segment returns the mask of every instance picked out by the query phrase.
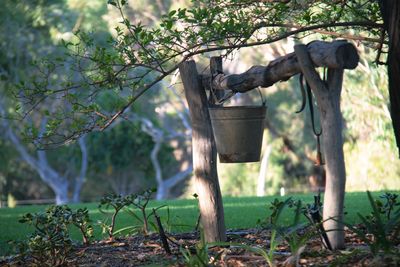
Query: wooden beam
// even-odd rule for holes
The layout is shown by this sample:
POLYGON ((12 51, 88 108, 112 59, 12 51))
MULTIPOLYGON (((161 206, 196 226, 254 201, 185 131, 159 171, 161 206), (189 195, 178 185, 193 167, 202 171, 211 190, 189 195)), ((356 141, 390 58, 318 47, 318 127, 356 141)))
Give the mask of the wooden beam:
MULTIPOLYGON (((266 66, 253 66, 248 70, 241 74, 232 74, 228 75, 220 74, 213 76, 212 85, 215 90, 231 90, 239 92, 246 92, 258 87, 268 87, 279 81, 284 81, 301 72, 301 69, 295 53, 291 53, 274 60, 266 66)), ((358 65, 359 59, 358 53, 354 45, 344 40, 334 41, 335 42, 313 41, 307 45, 307 50, 310 56, 312 65, 316 67, 325 67, 333 69, 353 69, 358 65)), ((202 81, 203 85, 206 89, 210 89, 211 75, 202 75, 202 81)))

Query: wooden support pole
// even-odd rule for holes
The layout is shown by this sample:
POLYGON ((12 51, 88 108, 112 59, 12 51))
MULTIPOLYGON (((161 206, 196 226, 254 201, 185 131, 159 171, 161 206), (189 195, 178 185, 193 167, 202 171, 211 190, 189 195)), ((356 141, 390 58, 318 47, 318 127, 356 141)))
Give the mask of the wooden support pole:
POLYGON ((305 45, 295 45, 295 52, 298 59, 301 70, 315 95, 320 113, 321 124, 323 132, 323 148, 325 156, 326 166, 326 185, 324 197, 324 205, 323 214, 324 226, 333 249, 342 249, 345 245, 344 240, 345 232, 344 234, 343 215, 346 175, 343 149, 342 126, 342 117, 340 109, 340 99, 343 77, 343 68, 328 69, 328 79, 326 85, 320 78, 316 71, 309 54, 305 45))
POLYGON ((208 106, 206 93, 199 76, 194 61, 186 61, 181 64, 179 68, 183 84, 185 91, 185 95, 188 103, 192 126, 193 167, 199 203, 201 217, 201 221, 204 231, 206 242, 226 241, 226 233, 222 200, 217 171, 216 147, 213 135, 210 117, 208 111, 208 106))

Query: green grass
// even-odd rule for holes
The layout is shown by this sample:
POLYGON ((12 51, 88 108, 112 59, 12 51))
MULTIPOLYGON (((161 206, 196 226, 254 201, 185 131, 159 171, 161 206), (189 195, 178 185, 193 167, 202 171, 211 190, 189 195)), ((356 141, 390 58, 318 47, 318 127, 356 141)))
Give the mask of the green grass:
MULTIPOLYGON (((228 229, 238 229, 255 227, 258 219, 265 219, 269 213, 269 204, 273 199, 281 197, 269 196, 267 197, 243 197, 239 198, 229 197, 224 197, 225 222, 228 229)), ((23 214, 44 211, 47 206, 41 205, 34 206, 25 206, 14 208, 4 208, 0 209, 0 255, 6 255, 10 253, 11 249, 7 243, 8 240, 23 240, 34 229, 17 221, 23 214)), ((149 212, 153 208, 163 205, 167 205, 169 210, 169 224, 165 227, 170 231, 177 232, 192 231, 196 223, 198 215, 197 200, 171 200, 169 201, 151 201, 149 205, 149 212)), ((366 192, 358 193, 346 193, 345 210, 347 214, 345 218, 347 223, 357 223, 359 221, 356 213, 367 214, 371 211, 366 192)), ((85 203, 81 204, 68 205, 73 209, 87 207, 90 211, 90 217, 94 221, 95 233, 97 239, 105 238, 96 222, 100 220, 104 220, 107 216, 99 212, 97 207, 97 203, 85 203)), ((127 213, 122 211, 117 218, 116 230, 139 223, 132 216, 127 213)), ((305 194, 303 195, 292 195, 293 198, 300 199, 305 203, 313 203, 313 194, 305 194)), ((286 211, 282 217, 282 223, 291 221, 292 217, 291 211, 286 211)), ((167 216, 167 208, 161 208, 158 213, 166 222, 167 216)), ((72 237, 78 241, 80 237, 77 231, 72 231, 72 237)), ((372 195, 376 197, 382 194, 382 192, 376 192, 372 195)))

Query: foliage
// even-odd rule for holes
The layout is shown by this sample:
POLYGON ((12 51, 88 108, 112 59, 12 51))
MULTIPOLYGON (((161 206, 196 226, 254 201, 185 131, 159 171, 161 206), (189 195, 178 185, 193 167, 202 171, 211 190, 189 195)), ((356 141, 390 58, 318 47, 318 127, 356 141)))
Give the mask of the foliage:
POLYGON ((346 166, 352 166, 346 170, 347 181, 346 186, 346 190, 351 191, 362 191, 369 190, 373 191, 399 188, 400 184, 399 176, 400 172, 397 153, 390 116, 390 112, 388 90, 388 78, 385 66, 374 64, 375 56, 372 50, 365 47, 359 47, 361 59, 359 65, 355 70, 346 72, 344 79, 344 83, 342 97, 342 111, 345 122, 344 134, 345 138, 344 151, 345 154, 346 166))
POLYGON ((180 247, 180 252, 182 255, 184 260, 185 266, 196 267, 202 267, 213 266, 216 264, 214 264, 219 258, 219 256, 215 257, 216 258, 211 258, 208 251, 209 247, 209 244, 205 241, 204 232, 202 229, 200 232, 200 241, 195 244, 195 248, 193 250, 189 247, 180 247))
POLYGON ((72 243, 68 233, 68 225, 70 221, 71 210, 65 206, 51 206, 43 213, 38 213, 34 214, 28 213, 23 216, 20 220, 21 223, 25 223, 34 227, 35 229, 34 233, 29 236, 27 240, 19 242, 15 246, 21 260, 27 259, 27 257, 31 258, 34 264, 41 266, 60 266, 65 264, 66 258, 72 247, 72 243))
MULTIPOLYGON (((265 217, 266 210, 265 204, 273 201, 275 197, 246 197, 234 198, 230 197, 224 198, 225 210, 228 219, 227 226, 230 229, 236 229, 253 228, 257 227, 257 218, 265 217)), ((193 231, 193 226, 196 222, 198 215, 197 202, 193 199, 181 199, 177 200, 153 201, 148 202, 147 210, 161 206, 169 206, 169 215, 166 209, 162 209, 158 212, 163 220, 163 225, 169 216, 169 232, 182 232, 193 231)), ((7 245, 6 240, 22 240, 32 233, 32 229, 25 224, 16 223, 21 214, 30 213, 36 213, 43 210, 43 205, 30 205, 28 206, 18 206, 14 209, 6 208, 2 208, 0 214, 0 226, 1 230, 0 239, 0 256, 3 256, 12 254, 11 247, 7 245)), ((366 193, 353 193, 351 192, 346 194, 345 199, 347 213, 346 220, 353 225, 361 222, 356 213, 368 214, 372 211, 370 205, 365 205, 368 200, 366 193)), ((88 208, 91 219, 95 222, 104 218, 104 214, 98 212, 98 203, 86 203, 82 204, 73 204, 72 210, 88 208)), ((131 226, 138 221, 132 219, 128 214, 121 212, 120 216, 117 220, 117 225, 122 228, 131 226)), ((279 225, 290 225, 293 220, 293 212, 289 209, 285 209, 281 215, 279 225)), ((293 196, 293 199, 297 199, 302 201, 302 203, 309 203, 313 201, 313 196, 310 194, 293 196)), ((94 234, 94 239, 98 240, 104 238, 101 234, 101 230, 97 224, 93 222, 94 234)), ((70 226, 70 238, 77 241, 82 240, 82 235, 77 231, 73 231, 70 226)), ((373 192, 374 199, 379 197, 383 192, 373 192)), ((301 218, 300 223, 306 222, 305 218, 301 218)), ((299 234, 304 233, 300 230, 299 234)), ((400 192, 392 192, 398 194, 400 192)))
MULTIPOLYGON (((141 216, 138 216, 133 210, 127 209, 128 212, 142 224, 141 229, 142 231, 146 236, 149 232, 149 217, 154 214, 153 213, 147 214, 147 210, 146 209, 151 199, 153 193, 156 192, 156 188, 152 188, 144 191, 142 193, 135 195, 130 195, 131 201, 131 205, 140 210, 140 212, 141 216)), ((165 206, 163 205, 153 209, 157 210, 165 206)))
MULTIPOLYGON (((89 130, 103 129, 107 127, 126 110, 145 92, 178 68, 179 63, 193 56, 219 50, 226 56, 239 48, 271 43, 302 32, 309 32, 316 29, 344 29, 351 27, 362 33, 365 28, 374 37, 378 36, 382 25, 375 23, 380 21, 378 3, 371 1, 348 1, 344 3, 321 0, 309 2, 285 1, 247 1, 245 9, 240 2, 228 0, 220 1, 198 0, 187 8, 177 8, 162 16, 158 24, 148 27, 139 22, 132 22, 126 15, 128 1, 107 1, 120 13, 121 23, 114 28, 115 35, 105 43, 100 43, 90 34, 82 31, 75 34, 76 41, 64 41, 69 60, 79 67, 79 75, 83 78, 78 81, 69 80, 61 81, 53 79, 52 74, 57 72, 62 64, 52 60, 52 64, 37 64, 38 68, 46 69, 42 78, 20 86, 19 90, 31 92, 33 109, 39 108, 44 99, 36 96, 43 95, 47 98, 61 96, 74 107, 72 112, 65 112, 61 107, 51 112, 57 115, 47 124, 55 126, 49 134, 41 138, 40 142, 51 143, 51 136, 61 131, 60 120, 64 117, 73 118, 66 139, 70 140, 89 130), (97 103, 99 96, 111 91, 119 101, 111 109, 102 108, 97 103)), ((31 138, 37 138, 32 130, 31 138)))
POLYGON ((399 195, 394 193, 387 192, 379 197, 382 199, 383 199, 384 203, 381 202, 383 201, 376 200, 376 204, 378 209, 379 209, 382 214, 386 215, 386 216, 389 221, 392 217, 392 212, 396 212, 399 213, 399 209, 396 211, 395 211, 396 207, 400 206, 400 201, 398 201, 398 199, 399 195))
POLYGON ((105 213, 107 212, 103 210, 103 208, 107 208, 106 209, 111 207, 113 209, 111 217, 111 221, 107 224, 107 221, 101 222, 100 223, 101 228, 102 226, 103 232, 103 233, 107 233, 109 237, 110 241, 114 239, 114 230, 117 216, 120 211, 125 207, 126 207, 132 203, 132 200, 130 196, 123 196, 114 194, 110 194, 108 195, 103 197, 100 201, 99 208, 100 212, 105 213))
POLYGON ((100 189, 109 192, 111 187, 116 194, 128 195, 126 194, 134 193, 149 187, 154 186, 155 181, 148 178, 154 176, 154 172, 151 163, 148 159, 154 143, 150 137, 141 131, 139 122, 121 121, 113 127, 103 132, 95 132, 87 137, 89 150, 89 164, 90 168, 89 173, 89 177, 96 177, 96 183, 92 180, 87 182, 94 186, 99 186, 97 182, 99 178, 103 181, 100 189))
POLYGON ((153 215, 155 210, 165 207, 165 204, 152 209, 154 210, 148 215, 147 207, 152 197, 152 194, 156 191, 155 187, 142 192, 139 194, 131 194, 124 196, 114 194, 110 194, 104 197, 100 201, 99 209, 102 213, 106 213, 103 208, 113 208, 110 224, 105 221, 99 223, 103 229, 103 232, 106 232, 108 235, 110 240, 114 240, 113 239, 115 235, 128 230, 137 232, 141 232, 146 235, 149 233, 149 225, 150 227, 149 217, 153 215), (117 216, 121 210, 123 210, 134 217, 138 221, 143 225, 138 226, 135 224, 115 231, 115 225, 117 216), (134 210, 130 209, 129 206, 132 206, 140 211, 140 215, 137 215, 134 210))
POLYGON ((77 227, 81 233, 82 234, 83 242, 86 245, 90 243, 91 238, 93 238, 93 227, 91 224, 91 220, 89 217, 89 212, 87 208, 80 208, 75 212, 71 212, 70 217, 71 223, 77 227))
MULTIPOLYGON (((19 221, 34 227, 35 231, 24 241, 12 242, 18 255, 20 261, 32 260, 34 264, 42 266, 59 266, 65 264, 68 255, 72 248, 73 243, 70 237, 69 229, 69 225, 75 226, 80 232, 82 236, 84 245, 88 245, 93 237, 93 228, 89 214, 88 208, 80 208, 75 211, 71 210, 67 205, 61 206, 51 206, 44 212, 25 214, 19 221)), ((113 240, 116 232, 114 231, 117 214, 128 205, 132 205, 140 210, 143 217, 142 219, 133 213, 143 224, 143 230, 146 235, 148 232, 148 219, 150 215, 146 215, 146 209, 152 194, 156 189, 150 189, 145 191, 140 195, 130 195, 123 197, 119 195, 111 194, 103 197, 100 201, 99 208, 102 213, 107 213, 102 209, 113 208, 110 225, 104 222, 100 223, 104 232, 108 232, 109 240, 113 240)), ((157 209, 164 207, 160 205, 157 209)))
MULTIPOLYGON (((236 55, 242 60, 239 66, 226 66, 228 70, 243 69, 251 62, 255 65, 262 64, 289 49, 276 43, 272 46, 258 46, 292 34, 295 28, 301 30, 331 22, 333 27, 320 26, 328 32, 345 33, 352 37, 367 36, 373 39, 379 36, 380 13, 376 1, 292 1, 288 3, 272 1, 245 1, 246 7, 237 1, 169 1, 126 1, 125 6, 118 0, 108 6, 105 0, 82 2, 74 0, 52 2, 36 0, 4 3, 1 10, 0 23, 4 29, 0 36, 0 83, 4 88, 9 116, 31 111, 31 115, 17 125, 26 126, 26 137, 33 138, 38 131, 39 117, 51 115, 47 132, 55 137, 48 142, 61 141, 54 136, 70 138, 69 132, 78 134, 102 128, 108 120, 130 101, 134 101, 134 111, 140 105, 153 110, 163 85, 152 83, 167 74, 187 56, 205 52, 206 57, 217 54, 236 55), (338 23, 365 22, 367 26, 334 27, 338 23), (260 48, 249 53, 243 48, 254 45, 260 48), (143 102, 133 100, 143 90, 147 92, 139 97, 143 102), (44 98, 49 99, 36 106, 34 102, 44 98), (64 58, 65 46, 70 57, 64 58), (125 19, 121 19, 120 8, 125 19)), ((386 114, 388 98, 385 91, 387 86, 384 66, 373 67, 374 49, 359 47, 361 58, 367 59, 354 71, 346 71, 343 101, 343 115, 347 122, 345 151, 348 168, 348 190, 358 190, 361 184, 374 190, 398 187, 399 166, 390 144, 394 144, 390 121, 386 114)), ((268 177, 268 194, 275 194, 280 186, 291 187, 297 183, 303 192, 311 163, 304 160, 304 150, 314 146, 302 129, 307 123, 289 115, 298 97, 297 82, 279 84, 278 90, 268 90, 269 109, 267 114, 279 133, 289 136, 296 149, 297 158, 282 145, 280 138, 271 138, 274 147, 268 177)), ((105 163, 114 150, 102 150, 99 140, 89 155, 99 154, 98 161, 92 159, 86 183, 83 193, 88 201, 96 198, 96 192, 109 192, 111 181, 133 180, 136 192, 153 185, 151 166, 135 155, 135 162, 126 162, 123 169, 105 163), (138 183, 146 184, 138 189, 138 183)), ((30 174, 29 169, 14 156, 9 161, 6 173, 0 174, 6 181, 5 190, 10 191, 17 199, 52 198, 52 193, 43 183, 34 183, 39 178, 30 174), (35 190, 23 189, 33 185, 35 190)), ((248 195, 253 193, 257 167, 247 165, 242 167, 233 166, 228 176, 221 176, 225 195, 235 195, 244 192, 248 195)), ((73 147, 52 151, 49 158, 61 172, 71 173, 67 166, 76 166, 73 147), (69 164, 61 163, 64 158, 73 160, 69 164)), ((312 39, 327 38, 326 34, 316 34, 312 39)), ((131 192, 113 188, 116 193, 126 194, 131 192)), ((151 142, 144 141, 142 146, 149 149, 151 142)), ((134 132, 139 142, 143 140, 141 134, 134 132)), ((118 162, 122 157, 111 157, 118 162)), ((306 33, 313 35, 315 28, 306 33)), ((302 33, 292 36, 303 38, 302 33)), ((121 134, 118 138, 130 138, 121 134)), ((368 46, 370 41, 361 41, 368 46)), ((130 154, 123 152, 129 160, 130 154)))
MULTIPOLYGON (((268 219, 268 222, 260 223, 263 228, 269 228, 271 232, 269 247, 268 251, 266 251, 262 248, 249 246, 244 246, 244 248, 254 253, 261 255, 268 262, 269 266, 275 266, 274 259, 274 254, 279 244, 279 238, 280 238, 279 234, 283 233, 282 229, 279 227, 278 222, 285 208, 291 206, 293 202, 292 198, 287 198, 286 200, 282 201, 275 199, 271 202, 271 206, 268 208, 271 210, 271 214, 268 219)), ((295 220, 298 220, 298 216, 295 216, 295 220)))
POLYGON ((317 200, 319 196, 315 198, 314 204, 303 205, 301 200, 296 201, 290 197, 283 201, 276 199, 272 201, 270 206, 271 214, 268 219, 268 222, 258 222, 261 227, 270 229, 271 233, 270 247, 267 253, 262 248, 254 247, 246 247, 246 249, 263 256, 267 261, 270 266, 274 266, 274 254, 281 240, 287 243, 291 252, 291 256, 286 260, 286 264, 291 265, 297 265, 301 255, 305 248, 308 241, 312 238, 322 233, 320 229, 322 222, 315 219, 315 214, 311 220, 310 214, 320 213, 321 203, 317 200), (280 221, 284 209, 293 209, 292 221, 287 224, 280 221), (301 216, 303 213, 310 221, 310 223, 305 223, 301 222, 301 216))
POLYGON ((279 235, 286 241, 289 246, 291 253, 291 257, 288 258, 288 261, 293 261, 297 267, 300 257, 300 256, 304 249, 307 243, 310 239, 318 234, 313 227, 307 226, 303 223, 300 223, 300 216, 303 210, 301 199, 292 203, 291 206, 294 207, 294 215, 292 223, 288 227, 279 230, 279 235))
POLYGON ((111 168, 114 170, 125 169, 130 167, 134 162, 138 171, 143 171, 149 175, 149 170, 152 170, 151 165, 147 159, 149 156, 153 142, 150 137, 140 130, 140 123, 122 122, 109 130, 101 133, 95 133, 89 137, 89 142, 91 149, 90 164, 95 171, 100 172, 110 172, 111 175, 113 170, 107 170, 111 168))
POLYGON ((394 207, 399 206, 397 199, 397 195, 388 193, 387 193, 381 197, 386 200, 384 204, 379 200, 374 200, 374 199, 369 191, 367 191, 368 198, 373 212, 370 215, 364 216, 359 213, 357 214, 365 227, 365 229, 359 229, 350 224, 346 223, 344 224, 356 233, 358 237, 362 240, 369 246, 371 253, 375 256, 382 254, 394 254, 398 253, 395 244, 399 243, 400 225, 400 208, 393 210, 394 207), (372 235, 370 239, 367 234, 372 235), (386 215, 383 217, 380 215, 382 214, 386 215))

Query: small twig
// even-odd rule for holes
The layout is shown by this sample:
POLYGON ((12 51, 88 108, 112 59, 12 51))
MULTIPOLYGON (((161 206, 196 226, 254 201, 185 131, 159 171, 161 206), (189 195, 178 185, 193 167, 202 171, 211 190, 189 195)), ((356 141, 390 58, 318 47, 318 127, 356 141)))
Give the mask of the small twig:
POLYGON ((162 243, 164 249, 167 254, 171 254, 171 251, 169 246, 167 237, 164 231, 160 218, 157 214, 155 209, 153 209, 153 213, 156 219, 156 220, 158 227, 159 232, 162 243))
POLYGON ((199 229, 200 222, 201 218, 201 214, 199 214, 196 224, 195 229, 195 231, 198 231, 199 229))

